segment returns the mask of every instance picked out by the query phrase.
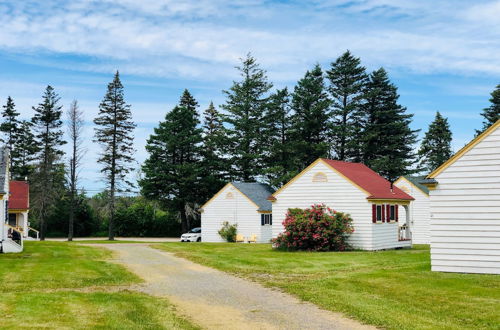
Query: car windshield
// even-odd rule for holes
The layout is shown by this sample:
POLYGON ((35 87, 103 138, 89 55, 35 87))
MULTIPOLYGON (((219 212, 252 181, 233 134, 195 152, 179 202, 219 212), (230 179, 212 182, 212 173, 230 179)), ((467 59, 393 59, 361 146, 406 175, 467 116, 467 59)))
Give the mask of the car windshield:
POLYGON ((198 227, 196 228, 191 229, 188 233, 201 233, 201 228, 198 227))

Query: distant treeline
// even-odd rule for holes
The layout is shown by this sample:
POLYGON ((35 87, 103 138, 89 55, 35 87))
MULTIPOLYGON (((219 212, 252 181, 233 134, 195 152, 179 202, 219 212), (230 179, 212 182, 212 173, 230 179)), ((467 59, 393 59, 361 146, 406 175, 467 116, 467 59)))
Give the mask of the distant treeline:
MULTIPOLYGON (((292 89, 274 89, 265 72, 249 53, 237 68, 239 77, 224 93, 227 100, 217 108, 212 102, 200 116, 198 102, 186 88, 177 104, 165 117, 147 140, 146 148, 149 156, 143 165, 141 179, 137 183, 141 191, 141 197, 115 197, 115 193, 125 190, 133 184, 126 181, 134 151, 132 147, 134 125, 129 106, 125 101, 124 90, 117 73, 99 107, 99 116, 93 120, 96 125, 95 141, 103 147, 99 161, 108 187, 104 193, 90 198, 75 193, 76 177, 71 175, 81 160, 81 153, 74 152, 65 163, 61 147, 65 142, 60 118, 62 113, 58 95, 48 86, 41 103, 34 109, 35 115, 31 121, 18 121, 13 100, 9 97, 3 111, 4 121, 0 127, 12 152, 12 173, 15 178, 28 177, 32 187, 32 217, 48 227, 47 232, 63 234, 68 226, 67 210, 74 212, 75 232, 79 235, 94 235, 107 232, 111 239, 115 233, 125 236, 136 235, 142 236, 176 234, 199 223, 198 208, 228 181, 261 181, 278 188, 319 157, 364 163, 391 181, 402 175, 430 171, 450 157, 452 136, 447 119, 438 112, 418 148, 417 131, 411 128, 412 115, 400 104, 397 89, 383 68, 368 73, 359 59, 347 51, 329 65, 325 71, 318 64, 309 69, 292 89), (66 197, 71 203, 64 205, 66 197)), ((497 120, 500 113, 500 84, 491 95, 491 106, 483 110, 484 123, 478 134, 497 120)), ((71 139, 72 146, 80 146, 76 139, 71 139)))

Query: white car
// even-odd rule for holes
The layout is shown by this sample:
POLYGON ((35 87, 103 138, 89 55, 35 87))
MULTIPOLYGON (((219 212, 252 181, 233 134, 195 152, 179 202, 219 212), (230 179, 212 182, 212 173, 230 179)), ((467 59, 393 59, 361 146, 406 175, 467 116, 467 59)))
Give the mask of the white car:
POLYGON ((201 242, 201 229, 200 227, 196 227, 187 232, 189 233, 182 234, 180 240, 182 242, 201 242))

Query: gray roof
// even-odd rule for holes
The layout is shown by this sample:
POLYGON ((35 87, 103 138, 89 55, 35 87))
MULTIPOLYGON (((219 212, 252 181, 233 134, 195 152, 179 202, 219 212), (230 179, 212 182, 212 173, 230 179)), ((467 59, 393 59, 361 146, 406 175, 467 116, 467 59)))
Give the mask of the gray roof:
POLYGON ((414 185, 424 192, 425 194, 429 195, 429 189, 420 182, 424 181, 425 183, 425 180, 426 176, 413 176, 405 175, 407 176, 403 176, 414 185))
POLYGON ((9 155, 10 155, 8 147, 4 146, 0 148, 0 193, 6 193, 5 189, 6 185, 6 181, 10 180, 9 179, 8 165, 9 163, 9 155))
POLYGON ((273 193, 274 193, 274 189, 270 186, 266 184, 253 182, 254 183, 240 182, 231 182, 239 191, 245 195, 256 204, 258 205, 260 211, 272 211, 272 203, 266 199, 273 193))

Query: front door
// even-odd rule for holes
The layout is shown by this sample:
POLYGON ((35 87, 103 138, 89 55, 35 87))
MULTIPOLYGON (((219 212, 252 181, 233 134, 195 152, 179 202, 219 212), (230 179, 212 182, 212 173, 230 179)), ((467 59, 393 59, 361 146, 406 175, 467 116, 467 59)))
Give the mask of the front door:
POLYGON ((15 214, 9 214, 8 221, 8 223, 10 226, 17 227, 17 215, 15 214))

